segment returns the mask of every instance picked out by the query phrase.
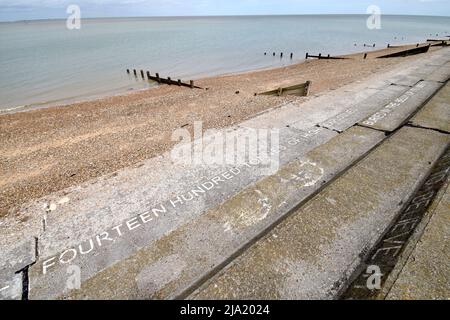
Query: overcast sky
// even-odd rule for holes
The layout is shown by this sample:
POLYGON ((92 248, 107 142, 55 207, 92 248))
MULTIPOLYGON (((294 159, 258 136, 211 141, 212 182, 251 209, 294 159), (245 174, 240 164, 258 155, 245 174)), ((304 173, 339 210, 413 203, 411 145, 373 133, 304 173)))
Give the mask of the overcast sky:
POLYGON ((383 14, 435 15, 450 16, 450 0, 340 0, 210 0, 0 0, 0 21, 57 18, 67 18, 66 9, 69 4, 76 4, 80 6, 82 17, 119 17, 142 16, 173 16, 206 15, 250 15, 273 14, 366 14, 366 10, 369 5, 379 5, 383 14))

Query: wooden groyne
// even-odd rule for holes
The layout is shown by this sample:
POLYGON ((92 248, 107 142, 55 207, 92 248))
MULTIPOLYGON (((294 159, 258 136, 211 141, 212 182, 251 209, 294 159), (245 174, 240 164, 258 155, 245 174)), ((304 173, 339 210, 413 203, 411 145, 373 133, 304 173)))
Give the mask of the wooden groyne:
POLYGON ((431 44, 432 47, 439 46, 449 46, 450 44, 449 45, 449 40, 439 40, 441 41, 436 41, 436 42, 431 44))
MULTIPOLYGON (((404 46, 400 45, 396 46, 394 44, 394 46, 389 44, 388 43, 387 48, 399 48, 405 46, 403 45, 404 46)), ((420 45, 418 42, 416 45, 416 48, 420 46, 420 45)))
POLYGON ((331 54, 326 55, 326 56, 319 53, 319 55, 311 55, 308 53, 306 53, 305 59, 307 60, 309 58, 326 59, 347 59, 349 58, 341 57, 335 57, 329 55, 331 54))
POLYGON ((398 52, 393 53, 377 57, 378 58, 385 58, 400 57, 404 57, 417 54, 429 52, 428 51, 430 47, 430 44, 428 44, 428 45, 405 50, 398 52))
MULTIPOLYGON (((180 86, 192 88, 202 89, 204 88, 195 85, 193 80, 189 80, 189 83, 185 83, 180 79, 174 80, 169 77, 166 78, 160 77, 159 73, 156 73, 153 77, 150 72, 151 71, 148 71, 140 70, 140 75, 143 80, 154 81, 161 84, 175 85, 180 86)), ((138 74, 136 69, 133 69, 133 73, 136 78, 138 78, 138 74)), ((127 74, 131 74, 130 69, 127 69, 127 74)))
POLYGON ((286 87, 282 87, 272 90, 260 93, 255 93, 255 96, 260 95, 281 96, 291 95, 300 96, 307 96, 309 92, 312 83, 311 81, 307 81, 307 82, 292 86, 286 87))

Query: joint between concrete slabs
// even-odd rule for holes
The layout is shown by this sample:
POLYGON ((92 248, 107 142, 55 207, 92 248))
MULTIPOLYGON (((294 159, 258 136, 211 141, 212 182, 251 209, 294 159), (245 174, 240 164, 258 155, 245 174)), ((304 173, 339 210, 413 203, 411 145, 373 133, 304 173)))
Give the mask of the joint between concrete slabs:
MULTIPOLYGON (((408 181, 403 184, 404 186, 404 192, 401 193, 396 196, 395 199, 402 200, 403 197, 406 196, 409 198, 411 191, 408 190, 408 184, 410 187, 414 187, 414 189, 418 186, 418 182, 415 179, 415 174, 419 172, 417 167, 413 166, 412 166, 414 159, 418 157, 420 156, 416 155, 413 160, 409 158, 408 153, 410 153, 403 148, 397 143, 403 143, 409 140, 413 141, 416 140, 419 145, 424 143, 424 147, 427 147, 423 150, 422 154, 426 154, 426 150, 435 150, 440 152, 442 149, 444 143, 446 144, 448 140, 448 139, 441 137, 439 139, 439 143, 434 146, 430 147, 429 144, 429 140, 430 142, 433 137, 438 137, 438 133, 432 133, 429 131, 423 136, 421 131, 420 129, 405 128, 406 130, 405 129, 401 135, 396 138, 395 142, 393 141, 387 144, 385 148, 379 150, 374 153, 374 157, 363 165, 362 166, 356 165, 358 167, 362 169, 367 168, 367 172, 373 174, 375 178, 377 173, 373 171, 373 169, 372 164, 377 168, 380 166, 384 166, 388 172, 393 170, 386 164, 380 164, 380 163, 379 159, 383 159, 387 156, 394 164, 394 160, 397 156, 395 151, 393 150, 397 150, 401 151, 401 155, 404 159, 408 159, 409 163, 405 172, 410 172, 410 176, 408 179, 408 181), (422 141, 421 137, 418 141, 416 138, 421 136, 424 137, 422 141), (371 167, 366 167, 369 163, 371 167), (390 152, 386 154, 386 151, 390 152), (409 170, 413 170, 414 171, 409 171, 409 170), (385 154, 386 156, 382 156, 385 154), (407 140, 404 139, 407 138, 407 140), (372 161, 373 163, 371 164, 372 161)), ((226 289, 228 288, 226 287, 232 283, 236 283, 241 280, 245 279, 245 274, 251 270, 251 266, 257 263, 255 259, 262 259, 263 255, 260 246, 256 246, 254 250, 258 250, 253 253, 255 254, 251 254, 244 256, 242 260, 237 262, 237 267, 235 263, 233 268, 231 270, 235 270, 227 279, 219 282, 213 281, 208 282, 207 287, 211 289, 211 291, 205 291, 213 294, 211 295, 216 297, 215 292, 219 296, 223 296, 224 293, 228 298, 228 292, 230 295, 230 297, 236 297, 232 292, 234 291, 230 289, 226 289), (214 283, 219 283, 219 288, 217 289, 212 289, 217 287, 213 286, 214 283), (233 277, 236 276, 236 278, 233 277), (245 261, 247 262, 242 262, 245 261), (240 265, 241 267, 238 266, 240 265)), ((262 277, 264 273, 261 273, 265 270, 268 271, 272 267, 266 265, 266 262, 265 264, 263 260, 257 260, 262 263, 258 275, 252 276, 252 280, 247 280, 250 282, 240 283, 243 287, 239 294, 244 295, 242 296, 247 296, 246 294, 254 293, 255 292, 252 288, 245 285, 245 283, 251 284, 253 280, 254 281, 258 281, 262 277)), ((279 248, 279 247, 284 241, 287 238, 291 237, 293 235, 287 236, 286 234, 280 239, 276 240, 276 238, 280 238, 283 232, 279 229, 278 232, 273 232, 278 235, 275 239, 269 238, 264 242, 262 243, 271 243, 273 242, 278 244, 267 244, 267 248, 266 246, 263 246, 264 250, 269 250, 271 247, 271 250, 277 248, 277 253, 279 248)), ((383 210, 384 211, 389 208, 394 208, 397 212, 397 201, 391 205, 388 205, 386 201, 384 199, 380 204, 379 210, 383 210)), ((316 261, 314 257, 315 256, 310 256, 314 253, 303 253, 298 256, 300 260, 299 259, 298 263, 301 263, 302 259, 308 259, 304 261, 316 261), (299 257, 304 257, 302 256, 305 255, 305 258, 301 258, 299 257), (309 260, 309 257, 312 259, 314 260, 309 260)), ((332 281, 334 284, 333 277, 331 280, 325 275, 329 273, 324 271, 324 272, 320 271, 317 275, 321 280, 323 278, 325 282, 323 283, 329 283, 329 285, 332 281)), ((312 216, 315 215, 315 209, 320 208, 320 205, 316 205, 318 206, 315 206, 310 209, 308 209, 308 205, 304 207, 306 211, 305 212, 311 211, 308 213, 312 216)), ((285 261, 282 259, 287 258, 290 262, 289 258, 293 252, 289 251, 291 253, 287 253, 274 260, 275 261, 280 261, 278 262, 285 261)), ((341 183, 337 183, 335 187, 329 190, 335 190, 334 195, 342 186, 346 186, 343 181, 341 185, 341 183)), ((317 198, 320 200, 316 200, 320 203, 321 201, 325 203, 328 203, 324 200, 330 195, 332 196, 334 194, 330 194, 326 193, 321 197, 323 198, 317 198)), ((279 291, 281 292, 285 292, 286 295, 289 292, 297 297, 300 296, 305 296, 298 292, 294 294, 294 292, 289 291, 279 291)), ((396 183, 394 178, 392 178, 390 188, 397 188, 396 183)), ((428 161, 423 160, 421 162, 424 168, 428 168, 429 166, 428 161)), ((383 218, 388 224, 391 219, 390 214, 386 213, 386 217, 384 218, 383 218), (389 218, 389 220, 386 219, 389 218)), ((269 295, 268 291, 264 290, 261 287, 261 293, 265 298, 268 293, 269 295)), ((285 227, 289 228, 283 231, 286 232, 292 229, 293 231, 296 227, 287 227, 289 224, 285 223, 285 227)), ((303 214, 299 214, 298 217, 298 224, 306 218, 301 218, 303 214)), ((368 239, 371 238, 373 239, 370 239, 370 243, 372 243, 372 240, 377 240, 372 237, 373 236, 368 237, 367 235, 363 237, 368 239)), ((311 228, 307 229, 311 231, 312 232, 318 228, 314 227, 313 228, 313 224, 311 224, 311 228)), ((346 207, 348 206, 343 205, 341 210, 339 211, 346 212, 346 207)), ((430 155, 427 157, 431 160, 432 159, 436 159, 434 155, 430 155)), ((277 280, 271 279, 269 278, 267 283, 272 283, 277 280)), ((206 293, 206 295, 200 295, 200 298, 205 297, 212 297, 206 293)), ((298 284, 298 287, 294 282, 294 287, 301 288, 303 285, 298 284)), ((301 231, 301 229, 305 229, 303 228, 299 228, 301 227, 297 228, 299 234, 305 230, 301 231)), ((342 273, 338 272, 340 273, 336 273, 337 276, 338 274, 341 280, 342 278, 342 273)), ((318 265, 314 264, 314 266, 318 267, 322 265, 322 264, 318 262, 317 261, 318 265)), ((347 177, 342 181, 349 180, 351 176, 347 177)), ((332 222, 331 224, 333 225, 337 223, 338 225, 343 223, 342 222, 336 223, 332 222)), ((347 262, 341 266, 347 268, 347 262)), ((274 261, 273 268, 274 268, 278 265, 274 261)), ((274 250, 274 255, 278 257, 278 252, 277 254, 274 250)), ((311 291, 307 291, 302 294, 304 294, 308 295, 309 294, 307 293, 311 291)), ((361 242, 357 245, 359 246, 365 243, 361 242)), ((420 174, 420 180, 422 180, 421 178, 424 174, 420 174)), ((360 211, 355 209, 355 214, 360 211)), ((322 249, 320 254, 325 254, 322 249)), ((370 202, 372 198, 369 198, 366 202, 368 201, 370 202)), ((372 188, 373 190, 373 185, 372 187, 368 187, 368 190, 372 188)), ((341 248, 341 245, 337 245, 339 246, 335 248, 341 248)), ((307 282, 310 280, 312 281, 314 279, 306 278, 309 279, 307 282)), ((410 148, 412 152, 414 148, 410 147, 410 148)), ((340 258, 341 254, 338 254, 340 250, 337 253, 340 258)), ((349 256, 349 260, 351 257, 353 262, 353 257, 349 256)), ((332 273, 337 271, 333 269, 335 271, 329 271, 332 273)), ((279 290, 284 290, 281 286, 279 290)), ((355 175, 358 171, 354 171, 355 175)), ((227 271, 228 275, 231 271, 227 271)), ((203 291, 204 287, 199 291, 203 291)), ((306 244, 304 245, 309 244, 308 240, 306 244)), ((292 263, 293 263, 297 260, 293 260, 292 263)), ((290 250, 287 247, 286 248, 286 250, 290 250)), ((359 225, 355 224, 355 227, 359 225)), ((323 293, 322 287, 319 288, 322 288, 321 291, 323 293)), ((285 297, 287 296, 283 295, 281 296, 285 297)), ((289 287, 290 288, 293 290, 293 288, 289 287)), ((383 226, 383 230, 385 229, 383 226)), ((325 252, 329 252, 327 251, 325 250, 325 252)), ((280 251, 284 252, 283 250, 280 251)), ((322 270, 321 268, 318 269, 322 270)), ((304 285, 308 286, 307 284, 304 285)), ((294 243, 291 244, 294 245, 294 243)), ((347 261, 350 262, 350 260, 347 261)), ((315 267, 314 270, 316 270, 315 267)), ((270 296, 272 296, 271 293, 270 296)), ((384 220, 383 223, 384 225, 384 220)), ((287 286, 286 289, 287 290, 287 286)))
MULTIPOLYGON (((371 152, 373 150, 381 144, 386 138, 384 138, 377 143, 371 146, 371 148, 357 158, 345 168, 336 174, 328 181, 320 186, 317 190, 313 192, 283 214, 282 214, 280 218, 268 226, 256 236, 241 247, 233 254, 222 263, 205 275, 186 289, 173 297, 172 298, 177 300, 180 299, 186 299, 197 290, 202 287, 212 279, 219 273, 224 271, 232 264, 234 260, 260 240, 267 236, 271 231, 288 218, 318 194, 325 188, 331 184, 337 179, 343 175, 355 165, 368 156, 371 152)), ((365 130, 375 132, 379 131, 371 128, 366 128, 360 127, 365 130)))
MULTIPOLYGON (((281 218, 268 227, 256 237, 249 242, 225 262, 206 277, 203 278, 192 286, 175 297, 173 299, 185 299, 203 287, 207 286, 209 282, 213 281, 215 276, 226 271, 232 265, 236 258, 240 256, 248 249, 254 245, 260 240, 265 238, 273 230, 287 219, 293 214, 307 204, 312 199, 318 195, 322 191, 342 176, 353 167, 366 158, 374 150, 380 145, 387 140, 387 138, 383 138, 345 168, 324 184, 317 190, 311 194, 285 213, 281 218)), ((368 131, 381 132, 373 128, 368 128, 361 126, 356 126, 350 127, 359 127, 368 131)))
POLYGON ((405 126, 409 127, 422 129, 435 131, 444 134, 450 134, 450 132, 436 128, 430 127, 425 126, 421 125, 414 124, 410 122, 408 122, 405 126))
POLYGON ((424 233, 428 225, 444 195, 447 190, 450 186, 450 176, 448 176, 447 181, 439 191, 435 198, 433 202, 424 215, 423 219, 414 232, 411 236, 407 245, 399 258, 399 260, 386 281, 384 287, 376 299, 385 299, 388 297, 398 278, 402 272, 411 255, 414 251, 416 247, 424 233))
POLYGON ((358 122, 359 125, 361 125, 389 132, 393 132, 404 125, 420 111, 443 87, 442 83, 431 81, 420 81, 401 96, 370 116, 358 122), (418 93, 414 92, 415 89, 418 93), (422 88, 419 90, 416 88, 422 88), (413 100, 419 100, 416 102, 413 100))
MULTIPOLYGON (((343 280, 346 283, 336 295, 337 299, 351 299, 356 297, 352 291, 356 288, 365 288, 354 284, 357 280, 370 264, 369 257, 374 253, 373 251, 383 240, 392 229, 393 226, 397 223, 399 218, 405 211, 416 197, 421 194, 421 190, 433 174, 434 170, 442 165, 442 161, 450 155, 449 143, 446 148, 443 150, 429 168, 407 200, 403 202, 402 206, 397 215, 393 217, 391 222, 386 227, 375 242, 373 246, 364 251, 361 257, 361 261, 348 278, 343 280)), ((424 231, 435 210, 447 188, 450 178, 447 172, 446 182, 442 184, 438 192, 435 193, 428 208, 426 208, 418 224, 407 238, 406 243, 402 246, 401 251, 393 269, 386 270, 388 278, 384 281, 380 292, 367 298, 370 299, 384 299, 389 293, 401 271, 424 231)), ((414 128, 418 130, 423 128, 414 128)), ((356 298, 359 299, 358 294, 356 298)))
MULTIPOLYGON (((307 188, 299 195, 294 195, 300 192, 292 189, 297 184, 289 186, 289 194, 293 194, 287 199, 283 196, 276 196, 277 199, 273 199, 274 204, 284 200, 295 200, 281 207, 275 206, 269 216, 265 219, 266 223, 262 222, 257 226, 250 229, 244 229, 240 227, 239 232, 244 234, 237 239, 232 234, 230 235, 219 233, 210 234, 205 231, 199 235, 204 240, 211 236, 209 243, 223 240, 227 241, 233 239, 230 243, 223 245, 221 256, 220 258, 216 258, 214 253, 208 258, 209 262, 205 265, 199 265, 198 272, 191 271, 193 260, 187 255, 183 255, 182 248, 190 243, 195 246, 194 241, 198 241, 197 237, 189 230, 198 230, 199 226, 216 221, 214 217, 222 217, 221 211, 229 211, 229 209, 240 203, 241 195, 238 196, 237 202, 233 200, 228 204, 232 205, 215 209, 210 212, 206 218, 202 218, 199 222, 191 223, 191 226, 183 229, 180 237, 180 233, 176 233, 175 237, 169 236, 159 244, 150 246, 126 261, 120 262, 115 266, 95 276, 94 279, 87 280, 85 285, 79 293, 74 292, 70 297, 86 297, 86 295, 95 297, 96 290, 100 290, 104 286, 109 286, 104 282, 117 277, 124 272, 128 272, 127 276, 131 284, 131 288, 116 287, 112 281, 110 284, 111 290, 106 288, 105 291, 114 291, 114 296, 125 297, 140 297, 139 293, 149 297, 167 298, 170 299, 179 297, 185 289, 194 287, 197 281, 210 272, 215 266, 219 265, 243 245, 259 234, 269 225, 280 217, 280 213, 283 213, 292 206, 301 202, 304 198, 322 185, 322 181, 319 181, 317 185, 311 188, 307 188), (174 244, 177 250, 164 251, 163 257, 179 256, 179 261, 186 263, 190 266, 179 282, 180 286, 171 284, 163 283, 164 289, 167 284, 167 290, 159 289, 154 293, 153 289, 140 293, 134 289, 136 276, 159 262, 161 258, 157 248, 162 247, 166 248, 168 245, 171 249, 174 244), (176 239, 176 242, 170 239, 176 239), (132 268, 131 272, 128 266, 132 268), (155 253, 158 257, 156 260, 155 253), (150 258, 150 261, 145 259, 150 258)), ((313 161, 319 158, 321 154, 332 152, 329 158, 323 164, 330 168, 326 173, 326 180, 332 179, 336 174, 347 167, 357 159, 357 156, 363 154, 377 143, 385 137, 375 131, 361 128, 355 128, 347 135, 341 138, 335 137, 336 141, 330 143, 319 151, 313 152, 306 159, 313 161), (356 154, 351 154, 345 150, 356 149, 356 154), (345 147, 340 144, 344 142, 345 147)), ((265 183, 266 187, 262 184, 257 187, 258 190, 268 191, 267 196, 272 197, 269 190, 275 181, 279 189, 284 184, 283 180, 298 167, 298 165, 293 165, 290 170, 284 170, 280 177, 284 179, 270 179, 265 183)), ((222 229, 222 218, 214 224, 222 229)), ((254 211, 253 207, 244 206, 244 210, 254 211)), ((227 220, 233 219, 233 215, 227 215, 227 220)), ((253 189, 248 192, 244 192, 244 196, 248 196, 253 189)), ((258 197, 252 197, 250 198, 256 201, 258 197)))

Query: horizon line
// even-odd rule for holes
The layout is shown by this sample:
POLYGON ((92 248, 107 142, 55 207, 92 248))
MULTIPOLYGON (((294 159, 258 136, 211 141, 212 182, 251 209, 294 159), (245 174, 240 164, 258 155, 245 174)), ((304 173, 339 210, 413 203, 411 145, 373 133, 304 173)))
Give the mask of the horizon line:
MULTIPOLYGON (((197 18, 220 17, 260 17, 281 16, 279 17, 288 16, 370 16, 370 14, 356 13, 313 13, 309 14, 244 14, 222 15, 175 15, 173 16, 169 15, 147 16, 108 16, 86 17, 81 19, 122 19, 145 18, 197 18)), ((28 22, 51 21, 56 21, 65 20, 68 18, 37 18, 35 19, 4 20, 0 22, 1 23, 7 23, 28 22)), ((442 15, 431 15, 409 14, 382 14, 382 16, 393 16, 416 17, 423 17, 450 18, 450 16, 442 15)))

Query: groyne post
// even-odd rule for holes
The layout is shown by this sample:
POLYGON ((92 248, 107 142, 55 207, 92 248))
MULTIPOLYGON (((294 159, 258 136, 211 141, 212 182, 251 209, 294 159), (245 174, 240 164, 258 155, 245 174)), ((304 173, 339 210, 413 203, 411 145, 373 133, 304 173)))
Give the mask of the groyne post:
POLYGON ((305 91, 305 96, 308 96, 309 94, 310 89, 312 82, 308 80, 307 82, 306 80, 305 91))

